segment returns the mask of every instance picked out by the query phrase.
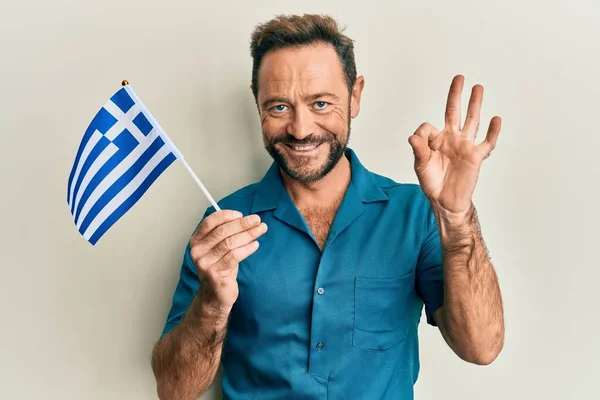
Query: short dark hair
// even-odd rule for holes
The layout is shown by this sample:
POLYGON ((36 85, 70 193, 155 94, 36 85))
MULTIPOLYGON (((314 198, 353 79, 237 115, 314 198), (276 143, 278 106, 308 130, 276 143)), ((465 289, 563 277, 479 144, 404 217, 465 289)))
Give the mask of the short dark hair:
POLYGON ((343 31, 332 17, 325 15, 306 14, 302 15, 280 15, 271 20, 257 26, 252 34, 250 50, 253 59, 252 78, 252 90, 256 100, 258 93, 258 72, 263 58, 268 52, 289 47, 301 47, 320 42, 332 45, 338 56, 343 69, 347 85, 350 93, 355 83, 357 74, 354 53, 354 44, 352 39, 342 33, 343 31))

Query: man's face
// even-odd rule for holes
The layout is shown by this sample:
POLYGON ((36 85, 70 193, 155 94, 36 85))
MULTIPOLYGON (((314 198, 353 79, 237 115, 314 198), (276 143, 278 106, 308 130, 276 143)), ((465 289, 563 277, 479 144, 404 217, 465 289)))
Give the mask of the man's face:
POLYGON ((343 70, 333 46, 322 44, 316 44, 306 47, 280 49, 267 54, 263 59, 258 74, 258 102, 265 148, 282 169, 293 179, 304 183, 317 181, 329 173, 335 166, 343 155, 349 139, 350 129, 350 120, 358 114, 360 97, 363 83, 362 76, 358 79, 353 92, 349 93, 343 70))

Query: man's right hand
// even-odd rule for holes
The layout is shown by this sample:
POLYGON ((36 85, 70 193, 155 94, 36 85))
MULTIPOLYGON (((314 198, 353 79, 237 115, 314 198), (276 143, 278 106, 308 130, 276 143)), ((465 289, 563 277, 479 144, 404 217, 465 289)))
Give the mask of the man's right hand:
POLYGON ((241 213, 231 210, 221 210, 210 215, 202 222, 190 240, 190 255, 197 268, 202 285, 209 285, 204 288, 212 293, 220 308, 229 311, 237 299, 239 291, 237 281, 238 266, 240 262, 248 257, 258 249, 258 242, 255 240, 267 231, 267 224, 261 223, 258 215, 243 217, 241 213))

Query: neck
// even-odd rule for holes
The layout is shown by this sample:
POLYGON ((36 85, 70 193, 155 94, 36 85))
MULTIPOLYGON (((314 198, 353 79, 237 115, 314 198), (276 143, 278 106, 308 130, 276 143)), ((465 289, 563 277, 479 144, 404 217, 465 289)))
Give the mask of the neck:
POLYGON ((314 182, 302 183, 292 179, 287 174, 282 173, 283 182, 291 198, 297 207, 301 209, 308 208, 314 208, 329 207, 340 202, 344 195, 351 181, 351 166, 349 161, 344 154, 332 171, 320 180, 314 182))

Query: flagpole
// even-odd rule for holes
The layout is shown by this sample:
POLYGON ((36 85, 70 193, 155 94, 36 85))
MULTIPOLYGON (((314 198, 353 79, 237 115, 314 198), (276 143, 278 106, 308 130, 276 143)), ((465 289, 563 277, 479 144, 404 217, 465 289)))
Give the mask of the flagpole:
POLYGON ((180 160, 183 164, 186 169, 198 185, 210 202, 215 209, 216 211, 220 211, 220 208, 215 201, 206 188, 199 179, 185 160, 186 159, 182 158, 180 160))
POLYGON ((220 208, 216 202, 185 160, 183 155, 168 136, 164 130, 150 112, 137 95, 127 80, 123 80, 122 85, 133 98, 133 99, 140 109, 158 131, 160 136, 163 138, 166 144, 173 152, 177 158, 181 161, 185 168, 193 178, 216 211, 220 211, 220 208))

